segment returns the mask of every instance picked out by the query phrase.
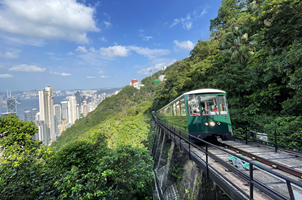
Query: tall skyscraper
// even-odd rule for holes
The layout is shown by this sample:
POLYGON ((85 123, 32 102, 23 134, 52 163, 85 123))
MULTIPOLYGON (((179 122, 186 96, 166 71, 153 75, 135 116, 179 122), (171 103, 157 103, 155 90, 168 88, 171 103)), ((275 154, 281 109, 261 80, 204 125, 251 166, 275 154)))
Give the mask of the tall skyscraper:
POLYGON ((71 96, 69 99, 68 104, 68 108, 69 122, 70 124, 74 124, 75 120, 76 122, 77 116, 77 111, 76 102, 76 98, 75 96, 71 96))
POLYGON ((53 100, 53 96, 54 96, 52 87, 46 87, 45 89, 39 90, 39 102, 40 116, 40 120, 45 122, 46 125, 49 130, 50 137, 49 140, 50 140, 48 144, 50 145, 56 138, 56 136, 54 126, 54 117, 53 100))
POLYGON ((8 98, 7 99, 7 112, 10 113, 17 113, 17 107, 16 100, 14 98, 10 97, 8 98))
POLYGON ((32 115, 30 110, 24 110, 23 113, 23 121, 32 121, 32 115))
POLYGON ((62 111, 61 109, 62 115, 62 120, 68 120, 69 119, 68 108, 68 102, 67 101, 63 101, 61 102, 62 106, 62 111))
POLYGON ((47 145, 51 145, 49 144, 50 138, 50 133, 49 129, 45 123, 44 121, 34 121, 36 125, 38 128, 38 133, 35 134, 34 139, 38 139, 38 140, 42 141, 43 144, 47 146, 47 145))
POLYGON ((81 98, 80 93, 78 90, 75 94, 76 99, 76 103, 80 105, 81 101, 81 98))
POLYGON ((37 112, 38 114, 38 109, 37 108, 33 108, 32 111, 32 120, 35 120, 36 116, 37 112))
POLYGON ((89 111, 89 108, 87 103, 85 102, 87 101, 82 102, 84 103, 83 106, 83 113, 84 117, 86 117, 89 111))
POLYGON ((80 107, 78 103, 76 106, 77 115, 77 119, 80 119, 80 107))
POLYGON ((7 91, 7 113, 3 113, 3 116, 6 116, 10 114, 12 115, 16 115, 17 111, 17 103, 15 99, 13 97, 12 99, 11 93, 10 91, 10 95, 7 91))
POLYGON ((57 117, 58 123, 62 120, 61 115, 62 117, 61 109, 61 105, 57 104, 55 104, 54 107, 54 115, 57 117))
POLYGON ((54 116, 55 132, 56 136, 56 138, 60 137, 58 135, 58 120, 56 116, 54 116))

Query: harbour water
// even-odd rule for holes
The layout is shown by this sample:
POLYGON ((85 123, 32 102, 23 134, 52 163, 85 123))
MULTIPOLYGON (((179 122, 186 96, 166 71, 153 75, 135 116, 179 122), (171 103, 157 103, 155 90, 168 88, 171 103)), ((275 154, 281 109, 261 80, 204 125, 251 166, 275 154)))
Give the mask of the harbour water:
MULTIPOLYGON (((23 120, 23 111, 26 110, 31 110, 31 112, 33 108, 37 108, 39 111, 39 100, 38 98, 36 99, 27 99, 21 100, 21 104, 17 104, 17 114, 19 117, 19 119, 23 120)), ((55 96, 54 99, 54 104, 60 104, 61 106, 61 101, 64 101, 66 97, 67 96, 55 96)), ((7 108, 5 107, 1 107, 4 105, 2 104, 0 108, 0 112, 7 112, 7 108)), ((19 101, 20 103, 20 100, 19 101)))

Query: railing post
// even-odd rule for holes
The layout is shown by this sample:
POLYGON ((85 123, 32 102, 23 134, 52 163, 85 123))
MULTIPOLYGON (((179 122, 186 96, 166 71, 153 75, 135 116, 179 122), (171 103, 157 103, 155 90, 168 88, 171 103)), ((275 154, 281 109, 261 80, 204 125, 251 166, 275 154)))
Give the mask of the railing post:
POLYGON ((275 147, 275 151, 276 153, 278 148, 277 143, 277 135, 276 130, 275 128, 274 135, 274 139, 275 147))
POLYGON ((209 174, 208 163, 208 145, 206 142, 206 172, 207 178, 209 178, 209 174))
POLYGON ((253 185, 252 180, 253 182, 253 164, 251 163, 249 163, 249 167, 250 179, 250 199, 253 199, 253 187, 254 189, 253 185))
POLYGON ((189 159, 191 160, 190 145, 190 140, 189 143, 189 159))
POLYGON ((295 198, 291 185, 291 184, 288 180, 286 181, 289 193, 290 197, 291 200, 295 200, 295 198))
POLYGON ((248 144, 247 129, 247 126, 245 129, 245 134, 246 144, 248 144))

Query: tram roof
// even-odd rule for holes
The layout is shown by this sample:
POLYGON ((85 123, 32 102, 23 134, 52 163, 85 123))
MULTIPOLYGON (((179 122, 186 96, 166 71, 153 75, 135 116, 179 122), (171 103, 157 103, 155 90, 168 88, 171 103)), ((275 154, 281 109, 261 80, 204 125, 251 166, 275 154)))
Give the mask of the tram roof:
POLYGON ((187 92, 181 95, 169 103, 162 108, 164 108, 169 105, 180 99, 181 97, 185 95, 196 94, 203 94, 218 93, 226 93, 225 91, 216 89, 208 88, 204 89, 193 90, 188 92, 187 92))
POLYGON ((204 89, 200 89, 187 92, 182 95, 194 94, 207 93, 226 93, 225 91, 216 89, 208 88, 204 89))

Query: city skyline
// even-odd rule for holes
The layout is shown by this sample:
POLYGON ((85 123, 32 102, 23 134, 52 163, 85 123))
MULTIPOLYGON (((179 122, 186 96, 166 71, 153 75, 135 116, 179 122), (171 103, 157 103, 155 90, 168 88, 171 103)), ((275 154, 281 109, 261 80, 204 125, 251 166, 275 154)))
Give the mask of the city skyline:
POLYGON ((157 1, 149 2, 136 0, 130 3, 120 0, 115 1, 67 0, 58 1, 48 0, 43 1, 33 0, 17 0, 13 1, 3 0, 0 5, 1 12, 0 31, 0 91, 5 92, 7 88, 16 91, 29 91, 50 86, 59 90, 67 90, 79 88, 123 87, 129 83, 129 79, 136 79, 141 80, 150 75, 149 68, 154 73, 163 67, 169 65, 178 60, 186 58, 198 40, 206 39, 210 33, 209 28, 210 20, 215 18, 221 2, 217 0, 209 2, 202 2, 195 0, 189 2, 177 0, 173 1, 157 1), (67 9, 71 12, 63 12, 67 9))

